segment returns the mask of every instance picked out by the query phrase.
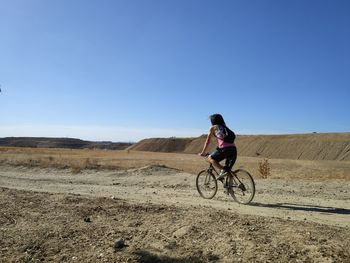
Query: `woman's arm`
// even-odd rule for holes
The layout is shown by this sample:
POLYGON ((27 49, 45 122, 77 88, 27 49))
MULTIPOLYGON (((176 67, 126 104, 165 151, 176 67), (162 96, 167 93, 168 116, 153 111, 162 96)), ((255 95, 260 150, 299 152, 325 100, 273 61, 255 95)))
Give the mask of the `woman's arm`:
POLYGON ((202 151, 199 155, 204 156, 208 153, 206 152, 211 140, 211 136, 212 137, 214 131, 214 127, 213 126, 209 129, 208 133, 204 146, 202 151))

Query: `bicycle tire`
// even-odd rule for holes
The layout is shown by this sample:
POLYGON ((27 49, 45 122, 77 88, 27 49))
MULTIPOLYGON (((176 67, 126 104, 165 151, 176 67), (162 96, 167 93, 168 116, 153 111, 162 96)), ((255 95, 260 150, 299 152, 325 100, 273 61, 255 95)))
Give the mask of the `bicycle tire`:
POLYGON ((197 190, 201 197, 205 198, 206 199, 211 199, 216 195, 218 188, 217 182, 216 178, 213 173, 212 173, 207 170, 200 171, 196 178, 196 186, 197 190))
POLYGON ((227 179, 228 186, 228 190, 233 199, 237 202, 241 204, 249 204, 253 199, 255 195, 255 183, 253 178, 249 172, 243 169, 238 169, 232 172, 233 176, 228 176, 227 179))

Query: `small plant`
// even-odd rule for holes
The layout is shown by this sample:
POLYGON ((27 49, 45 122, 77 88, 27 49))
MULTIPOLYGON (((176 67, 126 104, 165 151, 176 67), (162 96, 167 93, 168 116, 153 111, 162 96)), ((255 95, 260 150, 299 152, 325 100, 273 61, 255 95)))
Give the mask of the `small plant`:
POLYGON ((75 174, 81 173, 82 169, 81 167, 74 165, 75 166, 71 166, 71 171, 74 175, 75 174))
POLYGON ((270 175, 270 169, 271 171, 270 164, 267 158, 264 158, 263 160, 259 162, 259 171, 261 175, 261 176, 263 179, 267 179, 270 175))
POLYGON ((99 166, 98 161, 97 159, 93 159, 87 158, 85 162, 85 167, 83 168, 88 169, 98 169, 99 166))

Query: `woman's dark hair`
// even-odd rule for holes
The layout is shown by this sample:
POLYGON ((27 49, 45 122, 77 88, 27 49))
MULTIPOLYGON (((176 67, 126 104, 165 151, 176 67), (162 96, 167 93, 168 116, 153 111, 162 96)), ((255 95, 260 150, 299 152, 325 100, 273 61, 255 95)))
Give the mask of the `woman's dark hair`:
POLYGON ((214 125, 222 125, 226 126, 226 125, 223 118, 221 114, 214 114, 210 116, 211 124, 214 125))

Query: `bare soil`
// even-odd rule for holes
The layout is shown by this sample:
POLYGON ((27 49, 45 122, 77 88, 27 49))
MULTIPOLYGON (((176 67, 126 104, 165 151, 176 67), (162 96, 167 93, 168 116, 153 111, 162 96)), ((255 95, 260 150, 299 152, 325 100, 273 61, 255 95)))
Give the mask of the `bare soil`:
POLYGON ((247 206, 238 204, 220 188, 216 197, 212 200, 201 199, 195 189, 195 175, 190 173, 157 165, 151 165, 135 168, 123 168, 110 170, 98 169, 79 170, 20 166, 2 164, 0 170, 0 262, 169 262, 350 262, 350 223, 349 180, 323 178, 319 180, 293 179, 286 175, 272 179, 256 179, 257 193, 252 205, 247 206), (114 249, 115 240, 122 238, 126 246, 114 249))

